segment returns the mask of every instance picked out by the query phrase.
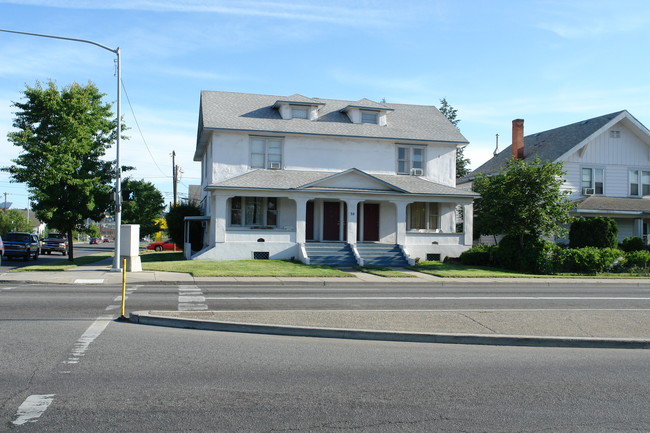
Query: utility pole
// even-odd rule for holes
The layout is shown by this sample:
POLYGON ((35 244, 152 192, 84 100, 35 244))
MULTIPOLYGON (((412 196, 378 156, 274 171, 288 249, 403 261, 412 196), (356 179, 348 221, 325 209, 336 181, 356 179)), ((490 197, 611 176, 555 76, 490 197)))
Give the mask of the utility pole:
POLYGON ((8 193, 6 192, 4 193, 4 197, 3 210, 7 211, 5 210, 7 210, 7 197, 8 193))
POLYGON ((175 162, 175 158, 176 154, 174 150, 172 153, 172 157, 173 179, 173 206, 176 206, 178 203, 177 198, 177 194, 178 172, 178 168, 175 162))

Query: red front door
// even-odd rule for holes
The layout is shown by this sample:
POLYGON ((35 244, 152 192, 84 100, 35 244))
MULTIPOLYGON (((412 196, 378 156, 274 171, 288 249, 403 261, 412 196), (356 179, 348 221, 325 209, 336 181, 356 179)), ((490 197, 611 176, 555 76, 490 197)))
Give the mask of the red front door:
POLYGON ((323 202, 323 241, 340 241, 341 239, 340 233, 341 219, 341 202, 323 202))
POLYGON ((363 241, 379 241, 379 204, 375 203, 363 203, 363 241))

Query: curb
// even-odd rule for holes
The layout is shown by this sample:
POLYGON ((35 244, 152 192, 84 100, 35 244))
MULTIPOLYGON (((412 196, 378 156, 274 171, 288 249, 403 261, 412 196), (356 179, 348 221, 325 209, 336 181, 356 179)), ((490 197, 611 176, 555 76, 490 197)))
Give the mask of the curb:
POLYGON ((228 332, 250 333, 270 335, 292 336, 382 341, 451 344, 540 347, 573 348, 634 349, 650 349, 650 340, 640 339, 622 339, 536 336, 502 335, 467 334, 427 333, 391 331, 345 329, 289 326, 210 321, 176 318, 150 314, 146 311, 130 312, 129 321, 138 324, 179 328, 228 332))

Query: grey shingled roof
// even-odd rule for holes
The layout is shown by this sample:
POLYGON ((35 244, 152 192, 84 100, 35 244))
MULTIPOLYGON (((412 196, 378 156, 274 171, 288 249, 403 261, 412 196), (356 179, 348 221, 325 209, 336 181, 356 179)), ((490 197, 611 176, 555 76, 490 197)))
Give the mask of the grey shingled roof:
POLYGON ((284 170, 269 170, 259 169, 215 184, 209 185, 207 189, 248 189, 308 191, 313 190, 323 191, 372 192, 386 192, 399 194, 436 195, 471 197, 477 197, 477 193, 435 183, 419 177, 403 175, 381 175, 369 174, 357 169, 352 169, 341 172, 327 172, 284 170), (376 179, 386 184, 386 189, 358 189, 334 188, 327 186, 319 187, 318 182, 337 175, 345 174, 349 172, 356 172, 363 176, 376 179))
POLYGON ((650 213, 650 199, 636 198, 614 197, 591 196, 584 199, 576 200, 577 210, 616 211, 650 213))
POLYGON ((363 99, 358 101, 312 98, 308 98, 301 95, 281 96, 212 91, 202 91, 199 114, 199 127, 194 160, 200 160, 206 140, 205 132, 209 130, 227 130, 274 133, 357 137, 426 142, 447 142, 459 145, 468 144, 466 138, 433 106, 384 103, 378 103, 363 99), (318 119, 314 121, 305 119, 282 119, 277 109, 272 107, 278 101, 291 101, 321 103, 318 119), (370 124, 353 124, 342 110, 349 106, 382 108, 388 110, 386 126, 370 124))
MULTIPOLYGON (((537 156, 544 162, 555 162, 562 156, 625 111, 623 110, 557 128, 533 134, 524 137, 524 160, 532 160, 537 156)), ((466 178, 471 179, 478 174, 494 174, 503 168, 508 160, 512 159, 512 145, 508 147, 469 174, 466 178)))

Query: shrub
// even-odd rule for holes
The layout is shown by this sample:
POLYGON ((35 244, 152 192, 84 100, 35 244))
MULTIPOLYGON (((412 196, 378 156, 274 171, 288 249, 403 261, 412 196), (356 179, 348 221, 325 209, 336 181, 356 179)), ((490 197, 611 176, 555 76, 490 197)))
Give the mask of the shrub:
POLYGON ((628 237, 623 240, 621 247, 622 250, 626 252, 639 251, 645 250, 645 245, 643 239, 639 237, 628 237))
POLYGON ((617 262, 623 257, 623 253, 619 249, 607 248, 583 247, 585 248, 573 248, 558 250, 556 262, 558 269, 563 272, 591 274, 594 274, 612 269, 617 262))
MULTIPOLYGON (((176 245, 183 248, 184 240, 184 218, 187 216, 197 216, 201 215, 201 211, 198 206, 191 204, 181 204, 171 208, 166 217, 169 235, 176 245)), ((203 230, 200 222, 190 222, 190 240, 192 250, 198 251, 202 248, 203 240, 203 230)))
POLYGON ((498 247, 494 246, 484 245, 478 245, 466 251, 461 254, 459 258, 460 262, 465 265, 480 266, 488 266, 492 264, 492 256, 494 252, 498 247))
POLYGON ((631 251, 626 253, 625 255, 628 265, 633 266, 647 267, 650 261, 650 252, 644 250, 640 251, 639 249, 635 251, 631 251))
POLYGON ((550 274, 555 272, 554 267, 554 259, 556 252, 559 248, 554 244, 543 239, 530 236, 524 238, 524 245, 522 246, 518 238, 510 236, 506 236, 501 241, 498 248, 493 253, 495 264, 504 268, 518 271, 535 273, 540 274, 550 274))
POLYGON ((618 227, 616 223, 612 218, 604 217, 594 217, 590 218, 576 218, 572 221, 569 233, 569 244, 570 248, 596 247, 599 248, 617 248, 617 243, 618 227))

